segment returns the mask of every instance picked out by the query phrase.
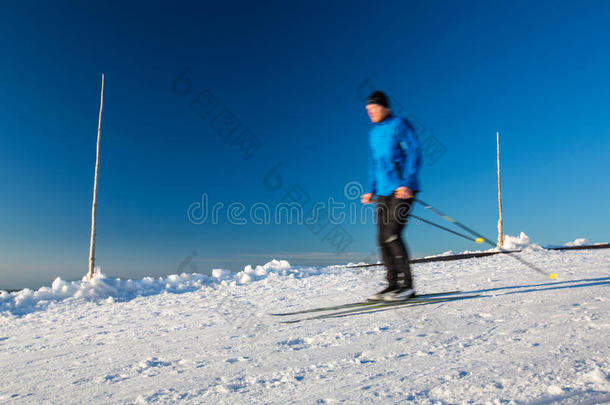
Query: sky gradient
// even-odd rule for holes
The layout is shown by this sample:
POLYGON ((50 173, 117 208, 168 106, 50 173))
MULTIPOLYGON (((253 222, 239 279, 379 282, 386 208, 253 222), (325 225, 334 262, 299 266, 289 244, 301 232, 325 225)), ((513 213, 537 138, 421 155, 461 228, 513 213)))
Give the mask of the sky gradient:
MULTIPOLYGON (((371 223, 341 225, 351 241, 339 254, 325 234, 299 224, 236 225, 221 217, 217 224, 190 222, 186 211, 206 193, 210 202, 278 205, 295 186, 311 203, 331 198, 349 203, 343 189, 348 182, 366 183, 368 122, 363 103, 369 90, 376 87, 390 94, 400 115, 416 119, 423 138, 443 153, 427 153, 421 175, 422 198, 489 237, 496 238, 497 207, 495 133, 501 131, 504 233, 515 235, 524 230, 537 244, 561 244, 584 236, 592 242, 608 241, 610 110, 610 2, 533 2, 384 2, 382 7, 371 2, 287 2, 213 4, 141 2, 95 4, 27 1, 0 5, 0 43, 4 58, 0 71, 0 288, 37 287, 59 276, 65 279, 81 278, 87 267, 93 175, 101 72, 106 73, 98 203, 97 262, 108 275, 124 278, 165 275, 183 271, 209 272, 212 268, 242 269, 245 264, 262 264, 276 257, 297 264, 338 264, 365 259, 375 252, 375 229, 371 223), (278 165, 283 184, 276 189, 265 183, 270 170, 278 165), (229 116, 237 131, 227 135, 220 118, 229 116), (256 152, 244 147, 243 139, 256 140, 256 152), (188 88, 176 78, 188 79, 188 88)), ((480 247, 423 224, 411 224, 405 232, 412 257, 480 247)), ((437 221, 420 207, 416 212, 437 221)))

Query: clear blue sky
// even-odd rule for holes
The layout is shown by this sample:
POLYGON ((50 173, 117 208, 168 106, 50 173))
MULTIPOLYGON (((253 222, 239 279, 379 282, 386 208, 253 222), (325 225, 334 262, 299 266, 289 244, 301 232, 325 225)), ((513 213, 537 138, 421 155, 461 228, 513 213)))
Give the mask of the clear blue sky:
MULTIPOLYGON (((608 240, 608 183, 610 143, 610 3, 605 1, 469 2, 289 2, 204 4, 167 2, 4 2, 0 7, 0 43, 3 55, 0 73, 0 287, 39 286, 57 277, 76 279, 86 272, 90 226, 90 211, 101 72, 106 75, 99 196, 97 260, 106 274, 125 278, 170 274, 193 252, 198 253, 183 271, 205 272, 218 267, 240 270, 245 263, 262 264, 273 258, 287 259, 295 264, 356 262, 376 250, 373 224, 346 224, 344 228, 354 240, 337 256, 332 245, 303 225, 234 225, 227 223, 194 225, 187 221, 186 208, 206 192, 212 202, 277 203, 293 185, 299 185, 314 202, 332 197, 344 201, 343 188, 348 181, 366 182, 367 118, 362 97, 370 84, 388 92, 401 105, 401 114, 415 116, 428 136, 433 135, 446 150, 434 164, 423 165, 421 197, 474 228, 495 238, 497 216, 495 132, 501 130, 505 233, 516 234, 523 231, 540 244, 561 244, 582 236, 594 242, 608 240), (190 107, 191 96, 206 88, 219 102, 219 111, 225 108, 260 141, 260 148, 247 161, 239 148, 216 134, 208 118, 197 115, 190 107), (264 175, 280 160, 283 185, 277 192, 262 187, 264 175), (188 67, 193 93, 183 97, 173 92, 172 80, 188 67)), ((412 225, 406 233, 412 256, 480 247, 425 225, 412 225)))

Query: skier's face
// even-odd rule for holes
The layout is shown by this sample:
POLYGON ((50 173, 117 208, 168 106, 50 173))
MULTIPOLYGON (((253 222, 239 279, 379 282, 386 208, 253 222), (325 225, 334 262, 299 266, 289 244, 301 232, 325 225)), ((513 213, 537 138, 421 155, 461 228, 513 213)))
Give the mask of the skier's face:
POLYGON ((368 115, 370 119, 373 123, 378 123, 384 120, 388 115, 390 110, 387 108, 378 104, 367 104, 366 107, 368 115))

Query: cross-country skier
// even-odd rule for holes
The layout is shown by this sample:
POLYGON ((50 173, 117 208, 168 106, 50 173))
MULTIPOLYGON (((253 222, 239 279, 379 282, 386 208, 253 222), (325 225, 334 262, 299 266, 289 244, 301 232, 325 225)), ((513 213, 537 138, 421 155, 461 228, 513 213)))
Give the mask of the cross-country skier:
POLYGON ((371 203, 376 196, 377 204, 378 243, 387 273, 388 286, 368 299, 391 301, 406 300, 414 296, 413 282, 410 269, 408 253, 401 235, 412 207, 415 195, 419 190, 418 174, 421 164, 421 148, 413 126, 405 119, 392 114, 387 96, 382 91, 375 91, 368 98, 366 108, 370 119, 374 124, 369 135, 369 185, 361 200, 364 204, 371 203))

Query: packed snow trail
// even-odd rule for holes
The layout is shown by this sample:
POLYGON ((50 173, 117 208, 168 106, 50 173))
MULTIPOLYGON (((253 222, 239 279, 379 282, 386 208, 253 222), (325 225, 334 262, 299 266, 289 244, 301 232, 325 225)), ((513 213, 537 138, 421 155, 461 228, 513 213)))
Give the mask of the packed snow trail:
MULTIPOLYGON (((333 306, 311 308, 292 312, 288 312, 270 313, 270 315, 279 316, 284 316, 297 315, 318 312, 322 312, 338 310, 356 307, 360 307, 373 305, 377 305, 384 302, 376 300, 373 301, 368 299, 366 300, 333 306)), ((417 297, 418 299, 425 298, 429 298, 433 297, 444 296, 461 293, 458 291, 450 291, 446 292, 426 294, 418 294, 417 297)))
POLYGON ((0 295, 0 403, 123 404, 166 403, 278 404, 295 403, 413 403, 429 404, 460 403, 600 403, 610 400, 610 250, 553 252, 534 248, 519 253, 524 259, 560 274, 553 282, 523 267, 513 259, 502 255, 461 261, 418 264, 413 267, 418 293, 460 290, 465 294, 482 294, 476 298, 283 325, 268 312, 291 312, 361 300, 384 283, 382 268, 349 269, 343 266, 321 267, 292 267, 286 262, 277 261, 236 274, 217 271, 214 276, 182 275, 136 281, 98 277, 93 283, 56 281, 50 289, 0 295))

